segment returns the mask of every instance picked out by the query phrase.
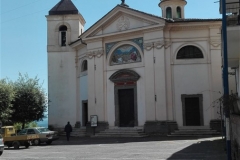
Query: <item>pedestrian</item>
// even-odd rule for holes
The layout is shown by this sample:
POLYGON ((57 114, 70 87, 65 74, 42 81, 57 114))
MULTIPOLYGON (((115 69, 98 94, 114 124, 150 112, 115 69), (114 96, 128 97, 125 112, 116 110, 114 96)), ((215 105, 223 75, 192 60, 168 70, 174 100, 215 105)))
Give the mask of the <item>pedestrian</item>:
POLYGON ((67 141, 69 141, 70 135, 70 134, 72 131, 72 127, 70 123, 69 121, 65 127, 64 131, 66 132, 67 141))

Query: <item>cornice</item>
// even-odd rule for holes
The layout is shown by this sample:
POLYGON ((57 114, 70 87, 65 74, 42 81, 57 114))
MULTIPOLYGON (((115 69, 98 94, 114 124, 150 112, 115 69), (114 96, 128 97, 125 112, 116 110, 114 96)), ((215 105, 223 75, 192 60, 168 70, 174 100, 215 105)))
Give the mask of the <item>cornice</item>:
POLYGON ((202 30, 207 29, 210 27, 207 25, 197 26, 191 25, 193 26, 174 26, 170 27, 170 31, 182 31, 197 30, 202 30))

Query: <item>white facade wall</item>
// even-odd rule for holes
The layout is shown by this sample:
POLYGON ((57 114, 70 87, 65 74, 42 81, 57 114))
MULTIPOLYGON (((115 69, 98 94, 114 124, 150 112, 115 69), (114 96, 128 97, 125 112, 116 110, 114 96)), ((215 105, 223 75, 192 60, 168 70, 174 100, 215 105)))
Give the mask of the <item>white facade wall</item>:
POLYGON ((48 112, 49 116, 49 125, 53 125, 56 127, 62 127, 66 125, 67 121, 70 121, 71 124, 75 124, 76 120, 76 78, 75 57, 75 53, 73 52, 60 53, 54 52, 49 52, 48 55, 48 84, 49 82, 48 88, 49 100, 50 100, 48 112))

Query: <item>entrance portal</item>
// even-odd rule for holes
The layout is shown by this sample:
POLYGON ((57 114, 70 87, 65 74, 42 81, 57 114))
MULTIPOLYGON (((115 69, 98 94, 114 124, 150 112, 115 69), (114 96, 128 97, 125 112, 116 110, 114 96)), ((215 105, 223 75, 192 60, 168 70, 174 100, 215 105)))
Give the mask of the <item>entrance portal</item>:
POLYGON ((118 89, 118 93, 119 109, 119 126, 122 127, 134 127, 134 89, 120 89, 119 91, 118 89))
POLYGON ((131 127, 138 126, 138 119, 137 98, 137 82, 140 77, 135 71, 131 70, 124 69, 116 72, 110 76, 109 80, 111 80, 114 84, 115 109, 115 126, 122 127, 131 127))
POLYGON ((183 125, 186 126, 202 126, 203 124, 203 112, 202 99, 202 95, 182 95, 183 109, 183 125))

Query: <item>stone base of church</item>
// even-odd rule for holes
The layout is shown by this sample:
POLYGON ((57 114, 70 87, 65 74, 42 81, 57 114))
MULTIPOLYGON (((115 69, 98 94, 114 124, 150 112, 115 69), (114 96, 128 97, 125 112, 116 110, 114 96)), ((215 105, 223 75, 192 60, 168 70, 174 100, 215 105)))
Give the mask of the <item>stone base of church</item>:
POLYGON ((98 132, 103 131, 109 128, 109 126, 108 122, 98 121, 97 127, 91 127, 91 123, 89 121, 86 125, 86 134, 89 136, 94 135, 96 133, 100 133, 98 132))
POLYGON ((210 128, 213 130, 217 130, 215 131, 221 132, 222 131, 223 123, 224 123, 223 120, 217 119, 213 120, 211 120, 210 123, 210 128))
POLYGON ((154 134, 161 135, 167 135, 174 131, 178 129, 178 126, 176 121, 147 121, 144 126, 144 132, 151 135, 151 134, 154 135, 154 134))

